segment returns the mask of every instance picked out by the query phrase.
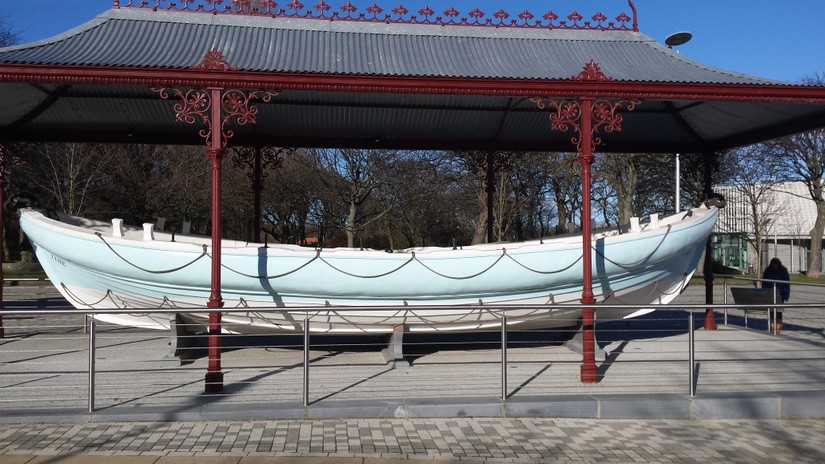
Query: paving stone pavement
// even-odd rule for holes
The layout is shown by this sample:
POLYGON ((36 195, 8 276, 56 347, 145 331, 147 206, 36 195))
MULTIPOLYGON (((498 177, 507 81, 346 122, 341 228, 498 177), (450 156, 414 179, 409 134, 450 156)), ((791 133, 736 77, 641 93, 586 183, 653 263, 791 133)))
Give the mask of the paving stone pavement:
POLYGON ((442 462, 529 463, 571 462, 594 463, 693 463, 722 462, 820 463, 825 461, 825 420, 714 421, 668 420, 600 420, 533 418, 454 418, 450 419, 390 419, 200 422, 0 425, 0 461, 5 464, 86 463, 116 463, 120 462, 181 464, 186 463, 301 464, 346 463, 376 464, 442 462))

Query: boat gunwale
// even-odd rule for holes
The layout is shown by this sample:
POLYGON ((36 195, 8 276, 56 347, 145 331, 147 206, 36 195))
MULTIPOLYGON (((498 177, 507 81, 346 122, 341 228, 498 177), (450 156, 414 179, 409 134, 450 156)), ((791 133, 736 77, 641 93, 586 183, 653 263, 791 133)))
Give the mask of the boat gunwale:
MULTIPOLYGON (((456 249, 449 247, 416 247, 398 250, 363 249, 346 247, 314 248, 288 244, 263 244, 223 239, 221 244, 222 255, 238 257, 260 255, 260 249, 284 253, 280 255, 268 251, 267 255, 288 258, 322 254, 342 259, 376 259, 380 257, 391 261, 408 260, 412 256, 445 259, 489 258, 493 253, 532 254, 539 250, 549 252, 569 250, 582 245, 581 233, 517 242, 499 242, 466 246, 456 249)), ((156 239, 146 240, 129 235, 142 235, 143 230, 134 226, 124 226, 124 237, 112 236, 112 225, 103 221, 93 220, 60 213, 69 218, 93 223, 89 225, 78 225, 49 217, 40 210, 29 208, 20 211, 21 220, 36 221, 56 233, 69 234, 75 238, 91 241, 100 240, 110 246, 120 246, 141 249, 152 249, 180 253, 209 253, 211 248, 211 237, 153 231, 156 239)), ((637 232, 626 231, 627 225, 594 232, 591 237, 591 242, 605 241, 605 245, 615 245, 617 241, 628 243, 651 238, 652 234, 659 235, 699 226, 715 216, 715 208, 697 208, 661 219, 658 228, 650 230, 650 222, 641 225, 641 230, 637 232)))

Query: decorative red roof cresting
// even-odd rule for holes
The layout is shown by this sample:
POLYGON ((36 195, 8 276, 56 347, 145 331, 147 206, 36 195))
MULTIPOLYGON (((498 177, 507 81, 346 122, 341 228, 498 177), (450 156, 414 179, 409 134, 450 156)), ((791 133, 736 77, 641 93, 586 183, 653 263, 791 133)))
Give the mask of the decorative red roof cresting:
POLYGON ((216 71, 234 71, 238 69, 227 62, 222 52, 214 48, 206 53, 202 61, 192 66, 191 69, 209 70, 216 71))
POLYGON ((529 11, 525 10, 513 17, 502 8, 489 16, 477 7, 463 15, 451 6, 440 15, 426 5, 413 14, 401 4, 387 12, 374 2, 361 12, 353 3, 347 1, 335 11, 325 0, 320 0, 310 8, 297 0, 290 0, 282 5, 272 0, 113 0, 113 9, 126 8, 177 11, 202 12, 216 14, 227 14, 313 19, 333 21, 350 21, 392 23, 425 24, 448 26, 476 26, 550 29, 638 31, 636 9, 631 0, 627 0, 632 15, 622 12, 612 21, 600 11, 587 19, 576 10, 562 18, 551 10, 538 18, 529 11))

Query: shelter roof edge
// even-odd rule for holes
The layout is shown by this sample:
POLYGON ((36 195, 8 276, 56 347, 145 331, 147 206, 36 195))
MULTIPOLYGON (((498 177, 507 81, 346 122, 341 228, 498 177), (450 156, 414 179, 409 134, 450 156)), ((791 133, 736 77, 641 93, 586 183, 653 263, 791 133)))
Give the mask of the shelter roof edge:
POLYGON ((502 8, 494 12, 485 12, 478 8, 461 12, 451 6, 440 13, 426 6, 412 12, 402 4, 386 10, 374 2, 361 10, 349 0, 337 8, 322 0, 308 8, 298 0, 292 0, 283 5, 271 0, 234 0, 227 2, 216 0, 126 0, 122 1, 114 0, 113 9, 140 9, 148 11, 178 11, 188 13, 206 13, 218 16, 306 19, 345 22, 455 26, 475 26, 499 28, 528 28, 582 30, 638 30, 635 5, 629 0, 630 14, 621 11, 614 17, 609 17, 600 11, 587 18, 577 11, 561 16, 556 12, 549 10, 538 17, 528 10, 511 14, 502 8))

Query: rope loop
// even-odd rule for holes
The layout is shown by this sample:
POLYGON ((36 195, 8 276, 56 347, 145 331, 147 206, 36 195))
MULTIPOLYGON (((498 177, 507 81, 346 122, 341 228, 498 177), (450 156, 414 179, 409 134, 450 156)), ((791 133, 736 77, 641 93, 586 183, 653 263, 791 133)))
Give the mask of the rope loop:
MULTIPOLYGON (((292 270, 280 274, 270 275, 254 275, 245 273, 230 267, 222 263, 221 262, 221 267, 231 272, 244 277, 252 278, 258 280, 271 280, 281 278, 297 272, 309 265, 316 260, 320 259, 320 250, 317 250, 315 256, 305 263, 292 270)), ((213 257, 209 254, 210 259, 213 257)))
POLYGON ((415 258, 414 254, 412 259, 414 259, 423 267, 432 273, 441 277, 454 280, 466 280, 474 278, 479 276, 489 271, 495 266, 507 255, 506 251, 503 247, 502 253, 492 264, 485 269, 473 274, 466 276, 452 276, 438 272, 425 264, 419 259, 415 258))
POLYGON ((667 225, 667 231, 663 235, 661 240, 653 250, 640 260, 634 263, 626 264, 620 263, 616 261, 610 259, 597 249, 591 246, 594 251, 606 261, 611 263, 621 268, 626 270, 637 267, 643 263, 647 261, 655 254, 665 241, 672 229, 672 225, 667 225))
POLYGON ((184 269, 188 267, 207 255, 207 249, 206 245, 202 245, 202 250, 200 255, 188 263, 177 267, 165 270, 152 270, 137 265, 131 262, 118 253, 105 239, 100 232, 94 232, 109 249, 117 257, 127 264, 137 269, 148 273, 159 274, 172 273, 184 269))

